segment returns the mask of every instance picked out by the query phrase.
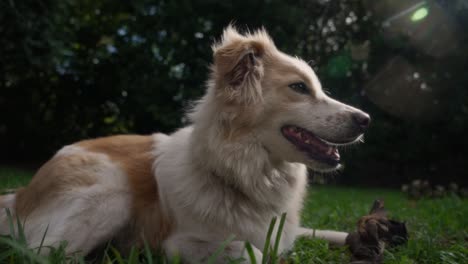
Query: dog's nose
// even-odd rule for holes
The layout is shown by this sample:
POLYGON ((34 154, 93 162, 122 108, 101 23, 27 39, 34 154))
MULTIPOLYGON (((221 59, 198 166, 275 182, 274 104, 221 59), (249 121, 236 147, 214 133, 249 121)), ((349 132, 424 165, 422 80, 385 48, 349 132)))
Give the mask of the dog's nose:
POLYGON ((363 112, 357 112, 352 115, 352 117, 357 126, 361 129, 362 133, 363 132, 368 128, 370 123, 371 119, 369 115, 363 112))

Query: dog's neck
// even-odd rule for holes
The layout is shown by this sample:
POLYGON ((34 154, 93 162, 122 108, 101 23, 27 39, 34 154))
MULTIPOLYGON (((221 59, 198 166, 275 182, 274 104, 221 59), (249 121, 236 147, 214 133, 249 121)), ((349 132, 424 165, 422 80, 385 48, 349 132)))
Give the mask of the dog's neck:
POLYGON ((255 132, 245 128, 240 124, 231 123, 226 127, 226 115, 230 114, 217 110, 213 99, 208 93, 197 106, 191 116, 194 122, 193 130, 190 141, 190 150, 192 153, 193 160, 191 161, 197 168, 229 185, 234 186, 242 190, 249 191, 252 187, 258 192, 260 188, 267 190, 273 188, 278 185, 290 184, 290 181, 294 181, 294 176, 288 174, 290 163, 283 161, 274 159, 266 147, 262 145, 255 132), (231 131, 239 131, 244 129, 244 132, 233 135, 231 131))
POLYGON ((224 132, 218 127, 213 126, 204 127, 197 124, 194 127, 191 137, 191 145, 190 150, 193 154, 193 158, 192 162, 200 169, 206 171, 223 178, 227 182, 242 186, 252 186, 257 179, 264 177, 269 178, 271 173, 275 170, 275 166, 271 161, 268 153, 255 138, 255 135, 246 135, 231 141, 223 136, 224 132), (251 175, 254 173, 259 175, 251 175))
MULTIPOLYGON (((254 135, 238 138, 233 142, 225 141, 215 127, 209 128, 198 127, 198 123, 192 131, 190 143, 191 159, 190 163, 197 172, 194 176, 198 176, 200 190, 198 199, 203 201, 203 197, 214 197, 228 201, 241 201, 238 206, 220 209, 229 211, 232 218, 228 223, 235 223, 239 219, 260 219, 267 222, 274 216, 283 213, 292 196, 293 190, 297 184, 291 163, 283 162, 276 163, 271 161, 268 151, 255 139, 254 135), (218 194, 209 192, 214 189, 227 191, 222 195, 228 196, 221 198, 218 194), (245 215, 241 208, 251 208, 257 213, 245 215)), ((210 213, 204 209, 199 214, 209 217, 210 213)), ((210 216, 216 219, 216 214, 210 216)))
MULTIPOLYGON (((264 222, 269 222, 273 216, 278 215, 286 211, 293 196, 303 192, 298 189, 304 171, 298 168, 299 164, 273 160, 271 154, 262 144, 253 130, 248 129, 234 137, 230 136, 224 125, 225 114, 204 96, 190 116, 194 124, 182 133, 187 139, 185 147, 189 153, 183 156, 181 167, 184 171, 186 186, 177 186, 183 190, 190 189, 190 195, 180 196, 182 200, 178 203, 191 208, 193 214, 197 217, 202 217, 205 221, 223 221, 223 225, 233 227, 242 219, 245 223, 252 219, 252 228, 258 228, 253 223, 264 222), (194 201, 212 201, 209 205, 201 207, 196 205, 194 201), (297 171, 302 171, 298 178, 297 171)), ((231 126, 230 129, 239 129, 231 126)))

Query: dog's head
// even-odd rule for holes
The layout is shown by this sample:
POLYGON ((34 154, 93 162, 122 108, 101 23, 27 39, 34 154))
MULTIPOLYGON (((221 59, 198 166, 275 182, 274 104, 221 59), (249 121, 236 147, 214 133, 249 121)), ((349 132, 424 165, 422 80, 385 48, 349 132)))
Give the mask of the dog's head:
POLYGON ((285 54, 277 49, 265 30, 261 30, 243 35, 230 26, 225 30, 221 41, 213 46, 214 60, 210 82, 210 91, 215 99, 227 137, 232 138, 243 135, 255 137, 270 154, 272 159, 303 163, 312 169, 324 171, 339 168, 340 157, 337 146, 359 142, 370 121, 369 115, 357 109, 332 99, 323 92, 319 80, 310 66, 302 60, 285 54))

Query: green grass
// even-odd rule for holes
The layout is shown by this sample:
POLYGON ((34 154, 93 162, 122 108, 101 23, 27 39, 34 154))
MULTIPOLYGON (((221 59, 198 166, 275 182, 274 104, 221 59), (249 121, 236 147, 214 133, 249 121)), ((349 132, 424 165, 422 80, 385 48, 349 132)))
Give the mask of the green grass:
MULTIPOLYGON (((341 187, 321 187, 312 187, 305 202, 302 218, 303 225, 309 227, 348 231, 355 230, 355 225, 359 217, 366 214, 373 201, 378 198, 384 199, 386 207, 389 211, 392 218, 407 222, 410 236, 408 244, 385 252, 385 263, 468 263, 468 201, 454 196, 440 199, 425 199, 417 201, 409 201, 401 192, 389 190, 347 188, 341 187)), ((347 248, 330 248, 327 242, 316 239, 302 238, 297 241, 293 250, 286 255, 286 263, 348 263, 350 258, 347 248)), ((38 257, 34 255, 35 251, 26 249, 21 234, 17 234, 15 239, 0 237, 0 263, 66 263, 85 263, 82 258, 75 256, 66 258, 63 254, 63 249, 66 244, 52 251, 50 255, 45 257, 38 257)), ((144 249, 139 252, 135 250, 124 258, 114 249, 109 247, 96 263, 177 263, 177 260, 169 261, 159 254, 155 254, 144 249)), ((31 172, 7 168, 0 168, 0 189, 8 189, 23 185, 30 179, 31 172)), ((271 248, 270 252, 272 259, 276 258, 274 254, 275 248, 271 248)), ((263 263, 261 259, 256 263, 263 263)), ((279 226, 282 221, 277 221, 279 226)))
MULTIPOLYGON (((400 191, 327 187, 319 188, 312 188, 306 201, 302 219, 305 226, 312 226, 321 229, 354 230, 357 219, 368 212, 373 200, 380 198, 385 200, 385 206, 393 219, 406 221, 408 227, 410 238, 407 246, 403 246, 385 252, 385 263, 467 263, 468 255, 468 201, 454 196, 441 199, 427 199, 416 201, 409 201, 400 191)), ((297 263, 344 263, 348 256, 343 256, 342 252, 333 250, 328 252, 320 247, 326 248, 326 244, 320 241, 314 241, 303 239, 297 243, 293 254, 301 261, 297 263), (320 259, 313 259, 320 255, 320 259)))
POLYGON ((6 190, 19 187, 19 186, 23 186, 27 184, 31 178, 32 174, 32 172, 25 170, 18 169, 7 167, 1 167, 0 165, 0 192, 6 190))

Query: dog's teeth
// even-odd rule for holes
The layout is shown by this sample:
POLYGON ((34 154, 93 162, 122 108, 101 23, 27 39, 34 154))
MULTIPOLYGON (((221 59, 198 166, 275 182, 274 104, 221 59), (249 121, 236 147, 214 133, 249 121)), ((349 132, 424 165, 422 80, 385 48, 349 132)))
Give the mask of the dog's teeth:
POLYGON ((334 157, 338 158, 339 160, 340 156, 338 149, 335 147, 333 147, 333 153, 334 157))
POLYGON ((310 144, 312 142, 308 139, 304 141, 306 142, 304 143, 310 144))

